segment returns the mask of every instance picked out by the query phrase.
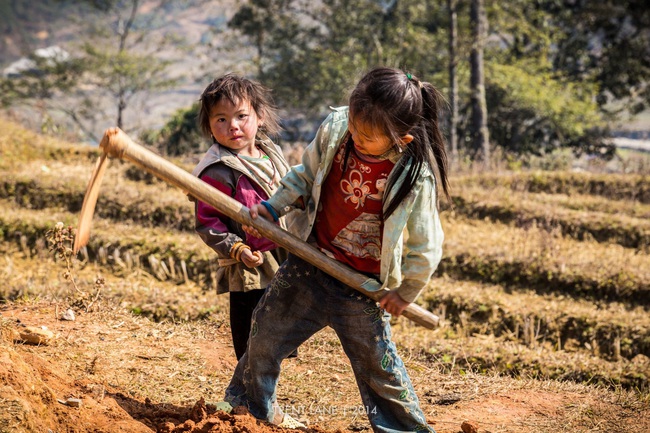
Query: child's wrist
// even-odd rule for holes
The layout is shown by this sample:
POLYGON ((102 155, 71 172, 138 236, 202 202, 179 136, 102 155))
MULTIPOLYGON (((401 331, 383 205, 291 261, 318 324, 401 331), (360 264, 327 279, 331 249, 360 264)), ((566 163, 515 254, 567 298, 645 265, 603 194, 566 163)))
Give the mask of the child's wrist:
POLYGON ((276 210, 266 201, 261 201, 261 203, 267 210, 271 215, 273 219, 273 220, 277 222, 279 220, 279 216, 276 210))
POLYGON ((241 261, 241 257, 243 252, 246 250, 250 250, 250 247, 242 242, 236 242, 231 248, 229 253, 230 257, 238 261, 241 261))

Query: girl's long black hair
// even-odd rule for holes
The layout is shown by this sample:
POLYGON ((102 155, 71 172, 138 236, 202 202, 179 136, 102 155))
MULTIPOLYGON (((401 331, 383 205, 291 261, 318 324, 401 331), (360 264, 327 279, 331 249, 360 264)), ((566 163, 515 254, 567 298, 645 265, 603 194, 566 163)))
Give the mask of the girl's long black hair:
MULTIPOLYGON (((446 198, 450 201, 448 177, 448 163, 444 139, 439 127, 439 111, 443 98, 439 91, 430 83, 421 81, 415 76, 394 68, 380 67, 370 71, 363 76, 351 94, 349 102, 350 120, 357 122, 362 122, 370 128, 381 131, 398 146, 402 137, 410 133, 414 138, 411 142, 402 147, 404 154, 397 163, 386 189, 385 194, 392 190, 396 180, 408 168, 406 179, 385 208, 384 219, 388 218, 412 189, 423 167, 427 166, 435 175, 436 185, 441 186, 446 198)), ((436 204, 438 199, 436 192, 436 204)))

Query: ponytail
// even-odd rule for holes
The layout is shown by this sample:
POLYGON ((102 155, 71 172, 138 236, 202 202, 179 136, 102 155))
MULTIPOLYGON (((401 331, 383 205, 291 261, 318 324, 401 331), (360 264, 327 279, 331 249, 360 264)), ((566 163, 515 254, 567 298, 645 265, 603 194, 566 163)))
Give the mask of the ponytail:
POLYGON ((423 110, 422 121, 429 139, 430 145, 430 149, 433 154, 433 160, 429 159, 429 164, 434 172, 437 181, 441 187, 447 200, 451 202, 449 190, 448 172, 449 168, 447 155, 445 147, 445 142, 439 126, 439 109, 444 99, 440 92, 434 86, 427 82, 421 82, 421 90, 423 101, 423 110))

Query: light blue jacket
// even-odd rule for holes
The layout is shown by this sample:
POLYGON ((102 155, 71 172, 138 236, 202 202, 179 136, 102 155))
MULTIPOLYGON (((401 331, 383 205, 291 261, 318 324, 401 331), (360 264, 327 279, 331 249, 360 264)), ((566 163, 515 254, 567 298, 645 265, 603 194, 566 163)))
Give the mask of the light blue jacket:
MULTIPOLYGON (((442 258, 443 233, 436 204, 435 191, 435 176, 427 169, 423 169, 413 188, 396 209, 384 222, 382 245, 380 275, 381 288, 395 289, 404 300, 412 302, 416 299, 427 284, 442 258)), ((305 208, 298 212, 305 212, 304 218, 294 218, 289 230, 304 240, 308 238, 314 224, 323 185, 338 149, 348 130, 348 107, 335 108, 321 125, 315 138, 303 153, 301 165, 294 166, 281 182, 281 186, 267 202, 282 216, 295 209, 305 208)), ((384 209, 403 181, 409 168, 405 168, 390 193, 384 196, 384 209)), ((367 290, 378 290, 378 285, 363 287, 367 290)), ((389 175, 389 182, 395 171, 389 175)))

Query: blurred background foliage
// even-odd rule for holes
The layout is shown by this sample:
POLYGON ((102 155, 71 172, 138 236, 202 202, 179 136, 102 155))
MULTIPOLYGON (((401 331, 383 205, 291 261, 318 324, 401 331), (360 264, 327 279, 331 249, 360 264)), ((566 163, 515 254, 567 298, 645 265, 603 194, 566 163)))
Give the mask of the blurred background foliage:
MULTIPOLYGON (((132 125, 122 116, 136 96, 169 90, 183 80, 195 80, 201 88, 228 70, 239 71, 271 88, 285 120, 285 131, 280 142, 308 141, 330 106, 345 104, 349 91, 364 71, 378 64, 401 67, 449 94, 449 36, 450 16, 448 2, 428 0, 249 0, 240 2, 197 0, 52 0, 27 3, 10 0, 1 3, 0 32, 22 42, 39 29, 39 22, 58 28, 75 27, 76 36, 63 36, 59 44, 71 55, 42 57, 34 54, 34 43, 23 43, 32 67, 0 78, 1 103, 6 107, 29 103, 45 117, 52 109, 64 112, 82 132, 90 134, 99 115, 94 99, 99 92, 112 102, 107 115, 126 131, 132 125), (195 42, 186 38, 192 29, 181 25, 178 17, 191 11, 212 29, 195 42), (184 76, 170 72, 189 58, 202 59, 201 74, 188 67, 184 76)), ((599 1, 575 0, 484 0, 489 25, 484 54, 486 98, 491 145, 513 155, 542 155, 563 147, 608 158, 614 156, 610 126, 647 108, 650 101, 650 9, 644 0, 599 1)), ((173 109, 163 127, 133 126, 144 141, 167 155, 179 155, 204 150, 210 144, 199 135, 195 120, 197 105, 173 109)), ((470 144, 470 96, 468 59, 472 44, 468 0, 456 2, 458 33, 456 62, 459 118, 456 127, 461 152, 470 144)))

